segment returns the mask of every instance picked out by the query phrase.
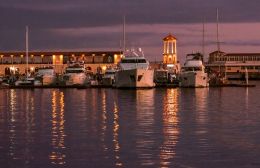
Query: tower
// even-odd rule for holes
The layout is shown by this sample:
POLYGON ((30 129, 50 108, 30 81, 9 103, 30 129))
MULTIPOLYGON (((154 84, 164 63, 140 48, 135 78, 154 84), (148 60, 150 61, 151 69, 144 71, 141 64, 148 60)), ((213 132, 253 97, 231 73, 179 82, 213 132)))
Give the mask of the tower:
POLYGON ((164 38, 163 39, 163 64, 168 65, 175 65, 177 62, 177 50, 176 45, 177 39, 173 36, 170 34, 164 38))

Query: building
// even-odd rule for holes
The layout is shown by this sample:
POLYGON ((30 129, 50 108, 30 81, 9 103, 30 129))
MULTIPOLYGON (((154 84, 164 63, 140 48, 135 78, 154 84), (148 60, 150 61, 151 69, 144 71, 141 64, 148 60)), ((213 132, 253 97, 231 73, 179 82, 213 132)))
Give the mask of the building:
POLYGON ((237 79, 244 78, 246 71, 248 72, 249 78, 254 79, 260 79, 260 53, 227 53, 220 51, 215 51, 209 54, 209 60, 207 65, 206 66, 212 71, 221 73, 226 75, 227 77, 228 78, 233 79, 237 79))
POLYGON ((163 62, 164 66, 171 70, 175 73, 179 72, 180 68, 179 62, 177 60, 177 38, 170 34, 164 38, 163 39, 163 62))
MULTIPOLYGON (((28 65, 31 70, 37 67, 50 66, 54 66, 56 73, 63 73, 65 69, 70 61, 84 61, 85 67, 94 72, 95 73, 99 67, 105 70, 107 66, 115 66, 120 61, 122 56, 122 52, 118 51, 91 52, 77 52, 79 51, 73 52, 47 52, 28 52, 28 65)), ((26 63, 26 52, 0 52, 0 74, 5 74, 5 69, 8 68, 15 69, 19 69, 19 73, 25 73, 26 63)))

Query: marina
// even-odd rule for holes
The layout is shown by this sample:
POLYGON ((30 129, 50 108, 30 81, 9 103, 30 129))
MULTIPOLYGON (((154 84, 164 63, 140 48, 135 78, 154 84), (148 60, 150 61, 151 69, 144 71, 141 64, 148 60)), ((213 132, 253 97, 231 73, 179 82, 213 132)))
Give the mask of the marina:
POLYGON ((181 1, 176 0, 166 1, 153 0, 147 1, 108 0, 104 1, 77 0, 49 1, 44 0, 30 1, 11 0, 0 4, 1 16, 0 37, 0 168, 7 168, 214 168, 260 168, 260 147, 259 143, 260 127, 260 106, 259 102, 260 84, 260 27, 259 2, 254 0, 250 1, 220 0, 214 1, 201 0, 196 2, 191 0, 181 1))
MULTIPOLYGON (((222 52, 214 52, 210 55, 208 63, 205 63, 201 53, 188 54, 184 66, 181 66, 177 59, 177 38, 170 34, 163 39, 163 49, 162 62, 149 63, 141 49, 127 49, 124 51, 94 52, 33 52, 29 52, 28 45, 29 45, 28 32, 26 28, 26 44, 25 61, 23 52, 14 52, 0 53, 1 57, 0 72, 2 73, 0 82, 1 88, 26 88, 30 87, 35 88, 88 88, 93 87, 100 88, 104 87, 121 88, 128 88, 179 87, 252 87, 256 85, 243 82, 247 78, 251 79, 252 75, 252 68, 245 66, 246 72, 249 74, 246 76, 244 71, 237 71, 238 75, 244 74, 237 79, 243 79, 241 83, 233 83, 229 81, 230 68, 224 64, 227 68, 223 70, 222 62, 231 60, 229 59, 225 60, 213 54, 219 54, 226 55, 222 52)), ((259 60, 255 56, 252 61, 259 60)), ((260 73, 258 71, 253 74, 260 73)))

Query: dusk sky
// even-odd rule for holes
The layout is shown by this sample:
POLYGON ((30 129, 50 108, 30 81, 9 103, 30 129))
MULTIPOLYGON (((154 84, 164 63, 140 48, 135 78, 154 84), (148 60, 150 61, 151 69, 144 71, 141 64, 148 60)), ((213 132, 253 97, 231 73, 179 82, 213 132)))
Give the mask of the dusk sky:
POLYGON ((0 29, 0 51, 20 51, 25 50, 25 27, 27 24, 30 28, 29 38, 30 42, 30 51, 66 51, 70 50, 91 51, 119 50, 122 37, 122 16, 126 15, 126 31, 127 47, 141 47, 149 60, 162 60, 162 38, 171 33, 178 38, 177 48, 179 61, 183 62, 186 54, 202 50, 202 23, 205 19, 206 43, 205 48, 206 54, 216 50, 216 8, 219 8, 221 50, 225 52, 260 52, 260 0, 1 0, 0 5, 0 18, 1 22, 0 29))

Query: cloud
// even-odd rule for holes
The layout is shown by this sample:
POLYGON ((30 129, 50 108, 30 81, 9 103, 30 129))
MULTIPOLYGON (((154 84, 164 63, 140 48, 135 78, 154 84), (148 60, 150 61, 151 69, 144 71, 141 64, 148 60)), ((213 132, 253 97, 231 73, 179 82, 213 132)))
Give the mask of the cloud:
POLYGON ((24 50, 24 43, 25 25, 30 25, 30 50, 118 50, 120 47, 120 39, 122 42, 122 16, 126 14, 127 46, 134 46, 143 47, 147 57, 154 58, 161 58, 162 50, 162 38, 169 33, 173 33, 178 38, 178 54, 181 59, 189 52, 202 50, 202 19, 206 21, 206 53, 210 52, 216 48, 216 8, 219 7, 220 23, 220 32, 221 48, 226 51, 236 50, 236 52, 250 51, 257 52, 259 43, 260 15, 258 14, 260 10, 260 0, 252 0, 248 1, 244 0, 173 0, 111 0, 54 0, 2 0, 0 6, 0 19, 4 22, 0 26, 0 50, 24 50))
POLYGON ((0 19, 5 20, 5 24, 0 26, 0 28, 6 28, 21 27, 27 24, 37 28, 62 28, 87 27, 108 26, 121 24, 123 14, 127 15, 127 24, 174 24, 201 23, 204 18, 206 22, 215 22, 216 18, 215 10, 218 6, 220 13, 220 18, 221 22, 260 22, 260 17, 259 13, 260 7, 260 0, 252 0, 248 1, 244 0, 195 0, 197 1, 189 0, 130 0, 132 1, 124 0, 72 0, 36 0, 2 0, 5 1, 0 4, 0 10, 1 12, 0 19))

